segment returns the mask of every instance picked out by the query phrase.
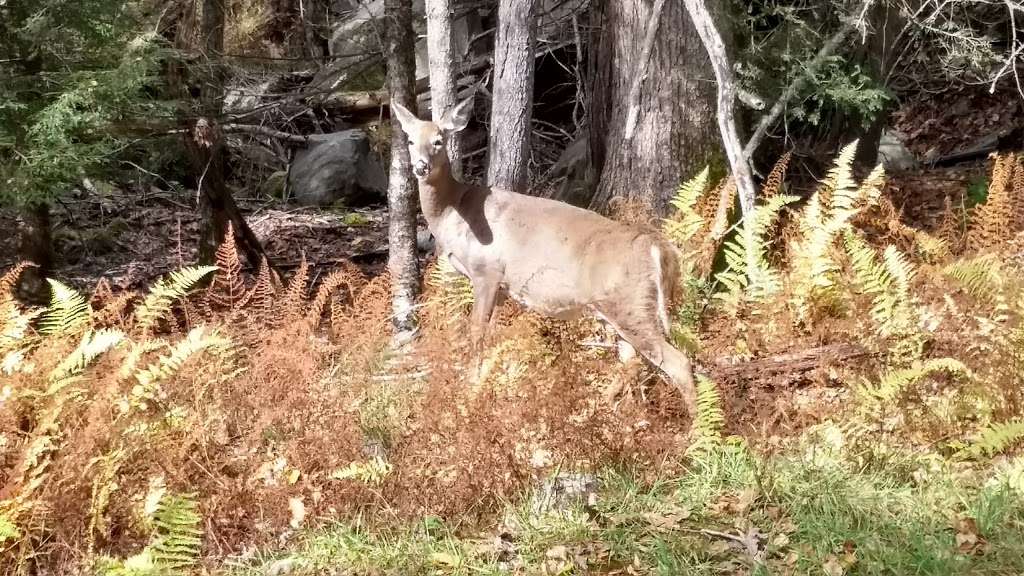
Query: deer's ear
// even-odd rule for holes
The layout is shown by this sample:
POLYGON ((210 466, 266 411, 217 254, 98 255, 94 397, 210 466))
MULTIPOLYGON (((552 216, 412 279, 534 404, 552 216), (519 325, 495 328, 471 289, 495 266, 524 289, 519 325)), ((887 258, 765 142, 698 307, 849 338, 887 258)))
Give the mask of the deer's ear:
POLYGON ((474 97, 471 95, 446 112, 441 119, 438 124, 445 132, 454 133, 464 130, 467 126, 472 112, 474 97))
POLYGON ((413 113, 396 101, 392 99, 391 104, 391 112, 399 122, 403 131, 407 134, 412 134, 414 126, 419 122, 418 118, 413 113))

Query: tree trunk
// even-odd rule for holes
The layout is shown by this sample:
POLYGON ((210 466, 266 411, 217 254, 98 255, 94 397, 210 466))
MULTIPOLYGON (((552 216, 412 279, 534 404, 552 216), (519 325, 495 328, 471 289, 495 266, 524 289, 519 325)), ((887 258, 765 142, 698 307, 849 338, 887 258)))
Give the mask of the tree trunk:
POLYGON ((251 265, 258 268, 264 253, 262 247, 240 212, 226 184, 225 177, 226 150, 222 132, 216 120, 223 108, 224 94, 224 71, 220 63, 224 48, 225 0, 204 0, 202 18, 203 49, 206 61, 199 76, 200 87, 198 117, 186 121, 185 143, 196 179, 201 220, 199 259, 203 263, 213 263, 218 244, 224 239, 228 221, 232 222, 236 240, 251 265))
POLYGON ((494 55, 494 75, 489 144, 488 185, 525 193, 529 181, 528 165, 530 146, 534 77, 536 27, 534 13, 534 0, 504 0, 499 3, 497 32, 494 55))
MULTIPOLYGON (((432 117, 436 123, 444 113, 454 107, 457 102, 457 74, 459 63, 455 48, 453 29, 454 6, 452 0, 426 0, 427 44, 430 81, 432 117)), ((448 138, 447 147, 453 178, 462 181, 461 145, 461 135, 457 133, 448 138)))
POLYGON ((32 302, 47 302, 50 290, 44 281, 52 270, 53 256, 49 203, 37 202, 23 208, 18 217, 16 225, 19 238, 18 256, 20 260, 30 262, 37 266, 24 269, 19 279, 18 293, 32 302))
POLYGON ((633 81, 640 69, 643 44, 654 3, 650 0, 598 0, 594 3, 595 31, 591 41, 590 64, 591 101, 589 108, 592 168, 599 177, 597 189, 590 203, 592 208, 603 210, 614 196, 644 202, 660 214, 665 214, 669 200, 681 181, 694 175, 710 164, 714 174, 722 175, 726 164, 721 149, 715 113, 716 99, 712 68, 702 42, 681 1, 667 1, 662 9, 640 89, 633 89, 633 81), (625 138, 629 108, 635 108, 632 138, 625 138), (634 102, 629 101, 631 91, 638 96, 634 102))
MULTIPOLYGON (((391 159, 388 196, 389 210, 389 269, 392 281, 393 326, 396 338, 401 340, 416 330, 415 302, 419 291, 419 276, 416 240, 416 215, 417 211, 416 184, 413 178, 406 139, 396 116, 391 116, 391 159)), ((411 110, 416 110, 415 92, 414 33, 412 26, 412 11, 411 0, 385 0, 387 51, 387 71, 388 85, 392 99, 411 110)))

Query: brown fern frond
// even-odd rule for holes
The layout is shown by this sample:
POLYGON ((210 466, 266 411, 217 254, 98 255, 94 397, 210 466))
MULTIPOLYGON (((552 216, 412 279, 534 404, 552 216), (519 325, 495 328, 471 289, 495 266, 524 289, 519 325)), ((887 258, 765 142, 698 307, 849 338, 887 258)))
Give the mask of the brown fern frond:
POLYGON ((128 309, 133 302, 138 296, 138 292, 127 290, 119 293, 108 298, 102 308, 97 309, 93 316, 93 322, 98 327, 107 327, 124 326, 129 316, 128 309))
POLYGON ((229 221, 223 240, 215 253, 215 263, 218 268, 207 291, 207 296, 212 304, 221 309, 233 310, 245 305, 252 294, 247 290, 241 274, 242 265, 238 253, 232 225, 229 221))
POLYGON ((695 254, 695 265, 694 270, 698 277, 705 277, 711 273, 715 257, 729 228, 729 219, 736 200, 737 188, 733 177, 728 177, 719 184, 712 193, 704 196, 713 200, 697 206, 708 223, 701 231, 702 235, 695 254), (707 212, 712 206, 715 212, 707 212))
POLYGON ((261 258, 259 270, 253 289, 253 293, 251 303, 257 314, 261 319, 267 322, 272 321, 276 296, 272 280, 270 267, 264 254, 261 258))
POLYGON ((774 166, 766 179, 762 188, 761 196, 763 202, 778 194, 782 186, 787 168, 791 158, 791 151, 786 151, 779 159, 774 166))
POLYGON ((944 204, 945 204, 942 218, 936 232, 936 236, 948 245, 952 253, 958 254, 963 250, 966 232, 965 223, 965 215, 962 208, 954 206, 951 198, 946 195, 944 204))
POLYGON ((284 319, 289 322, 296 321, 302 317, 304 307, 307 300, 307 292, 309 276, 309 265, 303 252, 299 266, 287 287, 282 300, 280 310, 284 319))
POLYGON ((1014 233, 1024 231, 1024 156, 1018 156, 1013 168, 1013 175, 1009 191, 1010 203, 1012 207, 1013 220, 1012 224, 1014 233))
POLYGON ((94 309, 99 309, 103 307, 114 298, 114 295, 109 280, 105 277, 101 277, 92 292, 90 299, 90 304, 94 309))
POLYGON ((974 210, 972 221, 967 234, 968 248, 977 251, 982 251, 995 247, 1006 238, 1014 219, 1010 196, 1011 179, 1016 158, 1011 154, 1004 156, 996 155, 993 166, 986 202, 974 210))
POLYGON ((325 308, 330 301, 332 305, 332 324, 334 319, 333 312, 333 303, 338 300, 332 297, 338 289, 343 289, 344 293, 339 295, 344 302, 352 303, 356 296, 357 292, 366 282, 360 270, 350 263, 344 262, 339 269, 328 275, 320 285, 306 313, 306 319, 309 324, 314 327, 320 322, 325 308))
POLYGON ((18 263, 6 272, 0 278, 0 299, 13 297, 13 291, 22 273, 29 267, 38 267, 34 263, 23 261, 18 263))

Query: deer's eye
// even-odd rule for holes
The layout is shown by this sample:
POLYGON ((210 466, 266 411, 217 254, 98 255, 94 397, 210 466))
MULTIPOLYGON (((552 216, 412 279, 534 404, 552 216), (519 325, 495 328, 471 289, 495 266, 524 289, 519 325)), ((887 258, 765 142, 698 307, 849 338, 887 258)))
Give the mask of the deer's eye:
POLYGON ((408 145, 410 146, 414 146, 415 144, 413 140, 411 139, 408 140, 408 145))

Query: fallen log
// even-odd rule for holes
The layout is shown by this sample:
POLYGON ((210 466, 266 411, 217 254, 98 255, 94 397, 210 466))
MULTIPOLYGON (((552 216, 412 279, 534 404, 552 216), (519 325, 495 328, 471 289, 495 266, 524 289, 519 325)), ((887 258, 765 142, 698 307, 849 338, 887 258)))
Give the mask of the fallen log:
POLYGON ((823 346, 736 363, 732 363, 726 359, 716 360, 713 366, 708 368, 712 379, 719 380, 738 379, 756 379, 781 373, 796 374, 809 371, 829 364, 849 361, 870 355, 866 349, 856 344, 848 343, 841 343, 823 346))

